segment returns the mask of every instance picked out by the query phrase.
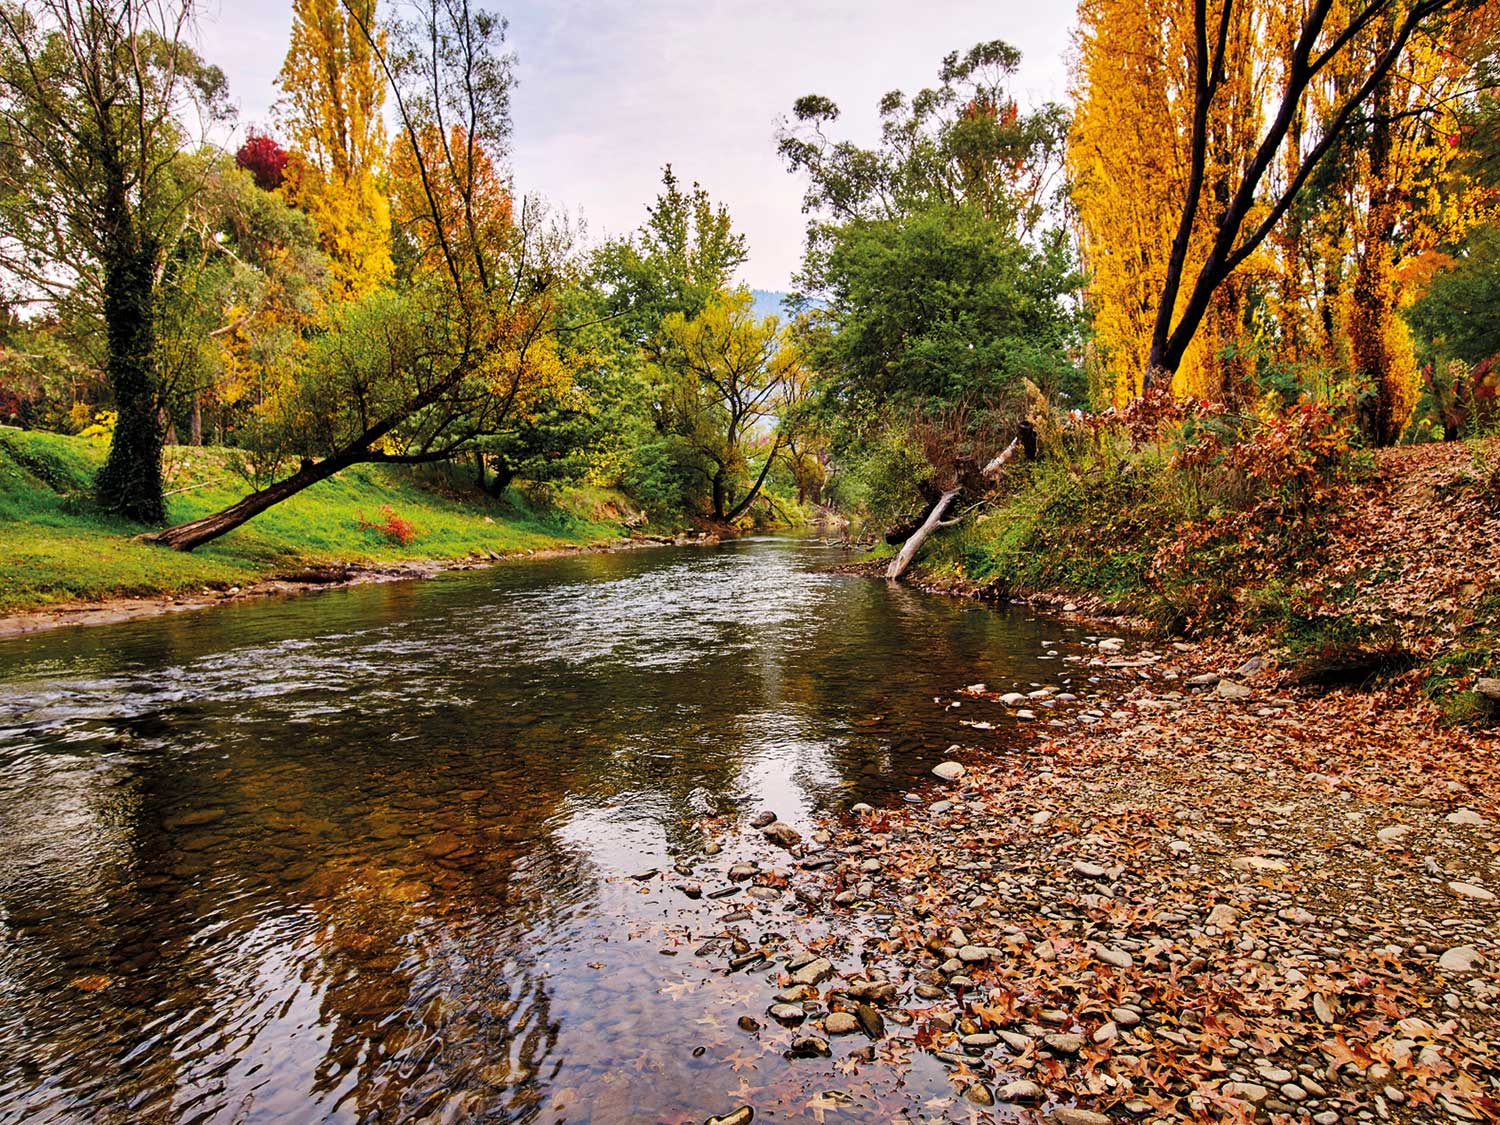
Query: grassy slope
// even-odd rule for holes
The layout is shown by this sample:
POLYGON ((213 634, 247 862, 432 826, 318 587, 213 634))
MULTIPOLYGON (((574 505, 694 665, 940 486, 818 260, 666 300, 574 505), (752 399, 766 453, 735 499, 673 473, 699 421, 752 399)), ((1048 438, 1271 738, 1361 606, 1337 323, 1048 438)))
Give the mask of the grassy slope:
POLYGON ((1456 722, 1487 718, 1472 688, 1476 678, 1500 672, 1500 438, 1380 451, 1371 471, 1337 491, 1336 505, 1316 511, 1258 550, 1219 546, 1183 555, 1157 554, 1186 516, 1162 463, 1140 460, 1124 470, 1077 473, 1064 465, 1037 466, 1026 483, 983 517, 934 540, 921 561, 922 572, 934 583, 1093 597, 1097 607, 1110 606, 1151 620, 1164 631, 1228 632, 1259 636, 1276 648, 1288 673, 1315 681, 1408 671, 1456 722))
MULTIPOLYGON (((480 550, 502 552, 595 542, 621 536, 627 504, 619 495, 592 489, 564 490, 550 506, 534 506, 513 488, 504 503, 482 501, 474 493, 447 498, 412 471, 361 465, 294 497, 219 540, 187 555, 131 540, 140 527, 98 515, 88 500, 90 479, 105 455, 103 445, 70 437, 0 428, 0 612, 64 602, 237 586, 316 564, 459 558, 480 550), (382 522, 384 504, 417 527, 419 536, 404 548, 359 521, 382 522)), ((215 511, 243 495, 246 486, 229 470, 222 450, 179 448, 168 450, 167 488, 191 488, 168 498, 174 523, 215 511)))

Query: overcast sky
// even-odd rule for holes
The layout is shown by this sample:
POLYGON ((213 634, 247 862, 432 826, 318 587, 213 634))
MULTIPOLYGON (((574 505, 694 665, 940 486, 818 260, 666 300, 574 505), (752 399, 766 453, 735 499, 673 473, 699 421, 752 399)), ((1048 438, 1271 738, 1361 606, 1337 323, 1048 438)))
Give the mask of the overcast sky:
MULTIPOLYGON (((518 57, 513 171, 518 191, 535 191, 587 222, 591 240, 636 229, 658 188, 661 166, 670 161, 683 181, 697 180, 728 207, 752 252, 741 279, 760 288, 785 289, 801 255, 801 184, 781 167, 773 133, 797 96, 814 92, 832 97, 842 109, 844 135, 867 141, 876 135, 876 101, 889 89, 912 91, 934 83, 942 56, 986 39, 1006 39, 1025 55, 1015 91, 1024 108, 1063 98, 1074 5, 1066 0, 767 0, 733 3, 710 0, 499 0, 485 5, 509 18, 509 44, 518 57)), ((267 124, 290 25, 290 0, 206 0, 200 28, 203 53, 227 72, 241 125, 267 124)))

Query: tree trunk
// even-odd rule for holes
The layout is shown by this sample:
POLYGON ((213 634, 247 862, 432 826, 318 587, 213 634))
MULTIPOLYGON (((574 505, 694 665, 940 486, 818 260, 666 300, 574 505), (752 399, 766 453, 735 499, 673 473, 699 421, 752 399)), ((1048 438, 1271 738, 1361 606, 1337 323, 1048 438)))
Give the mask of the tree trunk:
POLYGON ((296 473, 261 490, 252 493, 240 501, 213 514, 140 537, 144 540, 183 551, 189 551, 238 527, 255 516, 295 494, 357 462, 360 458, 345 454, 315 463, 305 459, 296 473))
POLYGON ((711 487, 712 508, 715 521, 721 523, 726 522, 725 513, 726 496, 725 469, 721 466, 712 478, 711 487))
POLYGON ((154 247, 137 240, 123 200, 116 207, 114 236, 109 241, 109 259, 104 264, 104 315, 107 344, 106 371, 115 402, 117 417, 108 455, 94 482, 99 507, 143 524, 163 523, 166 513, 161 480, 161 463, 163 435, 158 413, 157 384, 154 362, 154 247))
POLYGON ((494 499, 500 499, 515 477, 516 470, 503 455, 496 458, 495 474, 486 489, 487 494, 494 499))
POLYGON ((907 571, 921 547, 934 531, 942 525, 943 516, 953 500, 959 494, 956 488, 943 493, 931 510, 923 523, 906 542, 887 570, 886 575, 887 579, 899 579, 907 571))
POLYGON ((192 445, 196 447, 202 447, 203 425, 201 403, 201 395, 195 394, 192 399, 190 421, 190 440, 192 445))
POLYGON ((725 518, 727 522, 732 522, 746 511, 759 493, 773 463, 781 442, 778 437, 768 454, 765 462, 759 475, 748 493, 725 518))

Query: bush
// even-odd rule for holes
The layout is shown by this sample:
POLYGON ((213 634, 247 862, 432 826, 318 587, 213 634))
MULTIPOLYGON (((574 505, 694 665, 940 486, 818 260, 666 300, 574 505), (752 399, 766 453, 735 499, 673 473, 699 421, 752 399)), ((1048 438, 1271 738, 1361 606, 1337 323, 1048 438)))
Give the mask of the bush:
POLYGON ((400 546, 410 546, 421 534, 415 525, 400 515, 389 505, 382 505, 380 510, 383 516, 380 522, 368 522, 361 512, 357 518, 358 527, 377 532, 389 541, 400 546))

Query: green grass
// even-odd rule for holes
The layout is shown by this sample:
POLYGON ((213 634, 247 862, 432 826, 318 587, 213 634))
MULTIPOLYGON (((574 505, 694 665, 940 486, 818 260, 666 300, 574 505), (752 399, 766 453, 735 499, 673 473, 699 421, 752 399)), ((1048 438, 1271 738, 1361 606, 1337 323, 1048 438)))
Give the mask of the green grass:
MULTIPOLYGON (((230 588, 316 565, 454 558, 589 543, 620 537, 630 504, 621 496, 598 488, 511 489, 499 503, 441 472, 359 465, 286 501, 220 539, 188 555, 132 540, 144 528, 99 514, 89 497, 92 478, 106 453, 104 445, 66 436, 0 428, 0 613, 64 602, 230 588), (363 523, 382 523, 385 505, 417 528, 417 539, 404 547, 363 523)), ((244 495, 248 487, 231 470, 224 450, 174 447, 167 452, 167 488, 184 490, 168 498, 172 523, 214 512, 244 495)))

